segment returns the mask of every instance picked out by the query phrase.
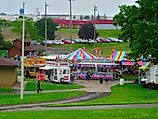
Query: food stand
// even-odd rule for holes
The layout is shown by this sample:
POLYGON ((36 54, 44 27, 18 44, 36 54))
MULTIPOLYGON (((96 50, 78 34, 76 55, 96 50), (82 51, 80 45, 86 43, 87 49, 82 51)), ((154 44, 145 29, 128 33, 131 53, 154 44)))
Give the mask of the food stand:
POLYGON ((24 62, 24 70, 28 70, 31 77, 35 77, 39 69, 39 67, 45 66, 46 64, 46 60, 45 59, 33 58, 31 59, 25 59, 24 62))

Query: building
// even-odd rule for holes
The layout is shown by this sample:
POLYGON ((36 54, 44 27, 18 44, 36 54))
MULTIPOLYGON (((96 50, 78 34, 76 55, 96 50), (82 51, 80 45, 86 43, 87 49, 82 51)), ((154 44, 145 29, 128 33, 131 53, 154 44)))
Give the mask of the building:
MULTIPOLYGON (((30 40, 25 40, 24 45, 24 54, 25 56, 32 55, 38 55, 38 53, 40 53, 44 51, 45 49, 45 47, 40 44, 32 44, 30 40)), ((22 43, 21 39, 17 39, 13 41, 13 47, 11 47, 8 51, 8 56, 9 58, 17 56, 21 56, 22 54, 22 43)))
POLYGON ((17 68, 20 64, 20 62, 8 59, 2 58, 0 58, 0 87, 12 87, 15 83, 17 80, 18 73, 17 68))
MULTIPOLYGON (((72 28, 80 28, 81 26, 81 25, 89 23, 95 24, 97 29, 116 29, 116 28, 113 24, 113 20, 109 20, 102 19, 98 20, 72 20, 71 25, 72 23, 72 28)), ((70 20, 60 19, 53 19, 54 22, 60 25, 58 26, 61 28, 68 28, 70 25, 70 20)))

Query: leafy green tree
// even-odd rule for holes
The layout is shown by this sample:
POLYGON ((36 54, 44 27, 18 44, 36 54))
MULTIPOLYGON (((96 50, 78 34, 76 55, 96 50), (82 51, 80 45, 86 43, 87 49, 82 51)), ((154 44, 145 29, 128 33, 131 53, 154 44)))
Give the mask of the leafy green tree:
POLYGON ((3 47, 4 39, 1 29, 0 30, 0 48, 2 48, 3 47))
MULTIPOLYGON (((47 19, 47 38, 50 40, 54 40, 56 36, 55 37, 55 32, 57 29, 58 24, 54 23, 52 19, 48 18, 50 19, 47 19)), ((44 39, 45 33, 45 19, 40 19, 42 20, 37 21, 36 25, 39 30, 38 34, 42 36, 43 40, 44 39)))
POLYGON ((10 41, 5 41, 3 44, 3 49, 7 50, 13 46, 13 43, 10 41))
MULTIPOLYGON (((37 40, 38 42, 41 38, 41 37, 38 33, 39 30, 35 24, 35 23, 32 19, 26 18, 25 23, 25 39, 37 40)), ((14 32, 21 35, 22 33, 22 20, 20 19, 18 19, 12 23, 13 28, 12 29, 14 32)))
POLYGON ((128 39, 130 43, 131 52, 131 56, 136 59, 143 55, 146 59, 150 53, 152 57, 156 59, 156 63, 158 60, 158 14, 157 10, 158 6, 158 1, 156 0, 138 0, 136 1, 137 5, 129 6, 125 6, 127 5, 120 6, 120 13, 114 17, 114 25, 118 25, 122 27, 122 32, 121 37, 125 39, 128 39))
POLYGON ((100 15, 98 14, 96 19, 99 20, 100 20, 100 15))
POLYGON ((94 24, 84 24, 84 26, 83 24, 79 30, 78 34, 79 38, 89 40, 90 39, 94 39, 94 29, 95 31, 95 38, 97 38, 99 34, 100 33, 97 33, 94 26, 92 25, 94 24))
POLYGON ((81 14, 80 16, 80 20, 83 20, 83 16, 81 14))

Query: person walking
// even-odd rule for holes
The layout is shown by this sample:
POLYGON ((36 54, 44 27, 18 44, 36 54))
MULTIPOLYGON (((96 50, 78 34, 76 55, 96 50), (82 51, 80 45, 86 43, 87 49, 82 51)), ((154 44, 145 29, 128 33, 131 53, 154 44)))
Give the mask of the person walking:
POLYGON ((36 79, 37 81, 37 93, 41 93, 39 92, 42 91, 40 83, 41 79, 42 81, 44 76, 43 73, 43 71, 41 69, 38 75, 37 73, 36 79))

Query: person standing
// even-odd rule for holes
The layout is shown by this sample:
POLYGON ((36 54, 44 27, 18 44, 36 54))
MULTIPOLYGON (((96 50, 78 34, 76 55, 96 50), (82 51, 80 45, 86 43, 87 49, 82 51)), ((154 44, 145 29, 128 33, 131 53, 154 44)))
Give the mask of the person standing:
POLYGON ((30 73, 27 67, 25 73, 26 74, 26 78, 29 79, 30 75, 30 73))
POLYGON ((41 79, 42 81, 44 76, 43 73, 43 71, 41 69, 38 75, 37 73, 36 80, 37 78, 37 93, 41 93, 39 92, 42 91, 40 83, 41 79))

